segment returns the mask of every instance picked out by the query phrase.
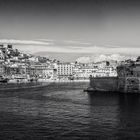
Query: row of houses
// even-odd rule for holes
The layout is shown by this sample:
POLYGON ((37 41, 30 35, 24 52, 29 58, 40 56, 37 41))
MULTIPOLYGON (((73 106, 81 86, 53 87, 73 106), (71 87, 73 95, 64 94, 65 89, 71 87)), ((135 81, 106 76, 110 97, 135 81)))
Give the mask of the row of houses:
POLYGON ((24 76, 25 74, 25 76, 45 78, 53 78, 54 76, 54 70, 53 66, 52 68, 50 68, 46 65, 31 65, 15 64, 9 64, 11 65, 7 64, 9 65, 1 63, 0 64, 0 75, 5 75, 9 77, 15 75, 20 75, 24 76))
POLYGON ((45 57, 35 56, 34 56, 30 54, 25 54, 20 52, 16 49, 12 49, 12 45, 8 44, 6 45, 0 45, 0 75, 5 75, 9 77, 13 77, 18 75, 28 77, 26 76, 33 77, 43 78, 52 79, 71 78, 72 79, 88 79, 91 75, 94 77, 112 76, 116 76, 117 75, 116 70, 117 61, 111 61, 109 62, 105 61, 94 63, 89 63, 85 64, 81 63, 74 62, 76 63, 60 63, 59 61, 55 60, 51 60, 45 57))
POLYGON ((81 66, 77 66, 73 63, 54 63, 50 65, 43 63, 45 64, 32 64, 16 63, 8 64, 4 63, 0 63, 0 75, 5 75, 9 76, 16 75, 29 75, 30 77, 34 77, 52 79, 57 78, 59 79, 64 78, 68 78, 83 79, 88 79, 91 75, 94 77, 98 77, 113 76, 117 76, 116 70, 114 67, 110 66, 106 66, 102 68, 96 67, 98 66, 93 67, 81 66))
POLYGON ((91 64, 87 65, 80 64, 68 63, 62 63, 58 64, 57 70, 57 74, 60 78, 62 77, 66 77, 70 76, 76 79, 81 79, 79 78, 84 79, 82 78, 87 79, 92 75, 94 77, 98 77, 113 76, 117 76, 116 67, 111 65, 105 64, 103 61, 103 64, 99 63, 99 67, 97 64, 95 64, 91 66, 91 64))

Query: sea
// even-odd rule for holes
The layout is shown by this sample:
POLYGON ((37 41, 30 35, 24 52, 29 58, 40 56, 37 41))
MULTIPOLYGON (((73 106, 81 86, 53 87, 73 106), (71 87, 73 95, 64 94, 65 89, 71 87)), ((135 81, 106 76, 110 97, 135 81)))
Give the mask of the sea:
POLYGON ((83 92, 83 89, 87 86, 84 82, 83 84, 68 84, 70 85, 62 84, 58 85, 53 84, 46 87, 41 88, 27 89, 15 91, 0 91, 0 140, 97 140, 126 140, 124 139, 131 140, 140 139, 140 96, 136 94, 128 94, 130 95, 115 93, 91 93, 83 92))

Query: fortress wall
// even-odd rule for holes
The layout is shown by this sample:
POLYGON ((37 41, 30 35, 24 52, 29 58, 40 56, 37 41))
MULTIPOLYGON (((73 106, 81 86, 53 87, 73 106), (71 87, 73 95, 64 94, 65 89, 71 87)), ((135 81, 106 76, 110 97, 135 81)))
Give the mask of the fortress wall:
POLYGON ((116 77, 98 77, 94 78, 91 78, 90 82, 90 86, 96 89, 110 91, 117 91, 118 89, 118 78, 116 77))

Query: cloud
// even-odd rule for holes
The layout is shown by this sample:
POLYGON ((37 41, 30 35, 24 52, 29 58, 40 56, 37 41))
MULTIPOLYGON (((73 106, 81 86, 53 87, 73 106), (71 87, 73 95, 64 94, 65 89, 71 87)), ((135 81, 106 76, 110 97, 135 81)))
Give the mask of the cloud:
POLYGON ((78 57, 80 58, 76 59, 77 62, 82 63, 90 63, 91 61, 90 57, 78 57))
POLYGON ((9 44, 7 43, 12 44, 16 44, 29 45, 52 45, 52 43, 51 42, 47 42, 32 40, 22 40, 8 39, 0 39, 0 43, 5 44, 9 44))
POLYGON ((27 40, 6 39, 0 39, 0 43, 3 44, 8 44, 6 43, 13 44, 13 47, 18 49, 23 52, 28 53, 35 54, 41 52, 46 52, 46 55, 48 52, 59 53, 64 53, 69 57, 68 60, 69 60, 70 56, 72 60, 72 57, 74 62, 76 58, 76 61, 83 63, 95 62, 102 61, 113 60, 117 60, 119 61, 131 58, 134 59, 136 55, 138 56, 140 51, 140 47, 134 46, 136 47, 127 47, 125 46, 123 47, 115 45, 95 45, 88 43, 80 41, 66 40, 59 40, 45 39, 27 40), (71 53, 75 54, 72 56, 66 54, 73 54, 71 53), (77 56, 78 57, 73 57, 73 56, 77 56), (79 57, 79 56, 83 56, 84 57, 79 57))
POLYGON ((115 61, 123 61, 129 59, 135 60, 137 58, 133 56, 124 55, 116 54, 112 54, 110 55, 101 55, 93 57, 92 56, 92 60, 95 62, 106 61, 114 60, 115 61))
POLYGON ((65 42, 63 43, 74 45, 92 45, 92 43, 88 42, 79 41, 71 40, 66 40, 62 42, 65 42))
MULTIPOLYGON (((0 39, 0 43, 3 44, 8 43, 13 44, 13 47, 21 50, 22 51, 31 52, 29 53, 46 52, 55 52, 72 53, 79 53, 77 54, 85 53, 83 54, 89 53, 95 55, 100 55, 118 54, 133 55, 131 56, 138 55, 139 55, 140 49, 140 47, 136 46, 132 47, 128 46, 110 45, 94 45, 94 44, 90 42, 88 43, 89 42, 70 40, 62 40, 44 39, 26 40, 7 39, 6 39, 0 39)), ((102 58, 103 60, 104 56, 102 56, 102 58)), ((116 57, 115 55, 114 57, 116 57)))
POLYGON ((91 60, 92 58, 92 61, 97 62, 104 61, 108 61, 112 60, 117 61, 121 61, 126 59, 126 56, 118 54, 115 54, 107 55, 102 54, 98 56, 92 56, 91 60))
POLYGON ((29 51, 30 53, 34 53, 40 51, 58 52, 73 52, 73 53, 77 52, 81 53, 80 50, 82 50, 86 45, 87 47, 88 43, 81 43, 78 41, 71 41, 73 40, 66 41, 60 40, 44 39, 29 40, 25 40, 9 39, 0 39, 0 43, 3 44, 13 44, 13 48, 14 47, 18 49, 21 49, 23 51, 27 51, 25 52, 29 51))
POLYGON ((43 39, 35 39, 41 41, 46 41, 53 42, 55 40, 51 39, 45 39, 41 38, 43 39))
POLYGON ((111 45, 107 44, 109 45, 103 45, 103 47, 112 48, 121 48, 121 46, 117 45, 111 45))

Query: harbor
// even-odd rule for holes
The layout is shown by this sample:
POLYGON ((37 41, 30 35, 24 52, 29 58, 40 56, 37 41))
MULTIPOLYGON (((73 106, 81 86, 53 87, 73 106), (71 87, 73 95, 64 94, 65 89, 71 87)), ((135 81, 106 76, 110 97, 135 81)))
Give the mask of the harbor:
POLYGON ((30 81, 26 79, 22 80, 24 79, 20 80, 22 79, 19 80, 19 78, 17 83, 17 79, 13 79, 15 80, 12 80, 12 82, 0 82, 0 91, 15 91, 24 90, 39 89, 46 88, 46 89, 51 86, 53 85, 54 86, 58 87, 58 88, 63 86, 64 87, 70 87, 68 86, 72 87, 70 86, 77 87, 83 85, 83 89, 84 88, 88 87, 89 83, 89 80, 53 80, 39 79, 36 81, 30 81))
POLYGON ((60 85, 58 86, 54 85, 50 85, 46 88, 38 88, 22 90, 6 91, 0 91, 0 127, 1 128, 0 135, 3 139, 54 139, 57 137, 57 139, 65 140, 69 138, 73 139, 111 139, 115 140, 120 139, 134 139, 140 137, 140 131, 139 133, 140 126, 139 121, 140 123, 140 99, 138 95, 127 95, 116 93, 118 94, 103 94, 99 92, 92 94, 88 94, 83 92, 83 87, 88 86, 83 84, 74 86, 72 85, 67 86, 60 85))
POLYGON ((0 0, 0 140, 140 140, 140 36, 140 0, 0 0))

